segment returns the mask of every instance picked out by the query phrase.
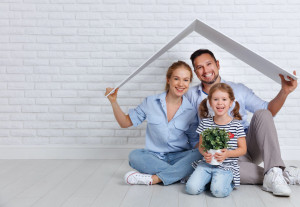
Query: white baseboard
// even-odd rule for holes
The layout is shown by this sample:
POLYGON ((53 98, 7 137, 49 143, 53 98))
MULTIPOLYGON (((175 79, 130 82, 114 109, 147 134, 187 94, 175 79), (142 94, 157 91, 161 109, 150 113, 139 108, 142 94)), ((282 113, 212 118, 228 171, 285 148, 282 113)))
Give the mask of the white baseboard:
POLYGON ((40 145, 20 146, 12 145, 7 146, 0 146, 0 159, 128 159, 128 154, 134 149, 139 148, 143 148, 143 146, 108 146, 86 145, 46 145, 48 146, 40 145))
MULTIPOLYGON (((143 148, 143 146, 132 145, 118 146, 109 146, 87 145, 50 145, 45 146, 43 145, 23 146, 8 145, 4 146, 0 146, 0 159, 128 159, 128 154, 134 149, 143 148)), ((281 147, 281 152, 283 160, 300 160, 300 147, 281 147)))

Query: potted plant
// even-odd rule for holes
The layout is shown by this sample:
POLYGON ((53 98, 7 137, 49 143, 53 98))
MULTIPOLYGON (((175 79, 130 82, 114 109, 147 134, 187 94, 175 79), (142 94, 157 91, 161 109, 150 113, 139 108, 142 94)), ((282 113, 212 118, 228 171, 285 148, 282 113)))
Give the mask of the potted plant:
MULTIPOLYGON (((210 128, 206 129, 201 133, 202 137, 202 142, 201 147, 203 147, 205 152, 207 152, 213 155, 214 155, 217 152, 221 153, 221 149, 227 148, 229 139, 234 137, 234 135, 233 134, 229 132, 229 133, 224 129, 220 129, 217 127, 213 128, 210 128)), ((223 163, 221 161, 221 163, 216 160, 213 156, 210 164, 213 165, 219 165, 223 163)))

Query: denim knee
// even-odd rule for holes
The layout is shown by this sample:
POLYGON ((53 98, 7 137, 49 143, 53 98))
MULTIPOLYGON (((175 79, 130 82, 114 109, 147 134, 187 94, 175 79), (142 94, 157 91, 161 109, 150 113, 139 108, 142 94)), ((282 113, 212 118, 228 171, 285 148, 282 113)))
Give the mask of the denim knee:
POLYGON ((186 192, 191 195, 197 195, 201 193, 206 189, 202 188, 204 189, 199 189, 197 186, 190 183, 187 183, 186 186, 186 192))
POLYGON ((211 188, 211 192, 215 197, 222 198, 229 196, 231 191, 232 191, 232 189, 224 186, 213 186, 212 184, 211 188))
POLYGON ((141 150, 143 149, 136 149, 132 151, 131 151, 129 155, 129 163, 131 167, 133 163, 134 166, 134 163, 137 163, 141 156, 140 157, 141 153, 141 150))

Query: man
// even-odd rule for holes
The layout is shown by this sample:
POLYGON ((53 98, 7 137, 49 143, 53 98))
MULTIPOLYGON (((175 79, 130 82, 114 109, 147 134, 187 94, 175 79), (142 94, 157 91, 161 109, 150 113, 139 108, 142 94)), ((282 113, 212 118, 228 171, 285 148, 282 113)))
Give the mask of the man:
MULTIPOLYGON (((201 83, 193 87, 187 92, 186 96, 197 110, 202 100, 206 98, 210 89, 214 84, 222 82, 228 84, 233 88, 236 100, 240 103, 240 113, 242 116, 242 122, 246 135, 247 146, 248 150, 245 156, 240 157, 239 162, 241 178, 241 183, 246 184, 259 184, 263 183, 263 190, 271 192, 275 195, 288 196, 291 194, 291 189, 287 184, 283 176, 283 171, 285 167, 284 163, 281 157, 277 133, 274 123, 273 118, 282 107, 287 97, 297 86, 297 81, 288 76, 288 81, 284 79, 283 75, 280 75, 282 88, 275 98, 269 102, 264 101, 255 95, 252 91, 244 85, 222 80, 219 74, 220 64, 212 52, 206 49, 201 49, 194 52, 191 56, 191 60, 196 74, 201 83), (247 111, 254 113, 250 125, 247 121, 247 111), (264 168, 257 166, 264 160, 264 168)), ((198 118, 200 119, 198 110, 198 118)), ((294 75, 297 75, 294 70, 294 75)))

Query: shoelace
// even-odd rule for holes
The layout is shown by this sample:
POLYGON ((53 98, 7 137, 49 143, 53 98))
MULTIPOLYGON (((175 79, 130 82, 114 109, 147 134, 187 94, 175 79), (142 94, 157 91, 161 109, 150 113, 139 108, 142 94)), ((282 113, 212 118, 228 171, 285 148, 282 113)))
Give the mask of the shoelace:
POLYGON ((283 173, 276 172, 275 171, 272 179, 272 182, 278 184, 287 184, 287 183, 284 178, 282 174, 283 173))
POLYGON ((152 184, 152 179, 149 179, 149 177, 148 175, 138 174, 136 174, 134 178, 136 178, 137 182, 139 184, 153 185, 152 184), (150 180, 149 183, 148 180, 150 180), (141 177, 139 178, 136 177, 141 177))
POLYGON ((288 176, 290 184, 294 184, 292 185, 299 183, 300 185, 300 172, 299 168, 298 168, 294 166, 290 166, 287 171, 285 171, 288 176))

